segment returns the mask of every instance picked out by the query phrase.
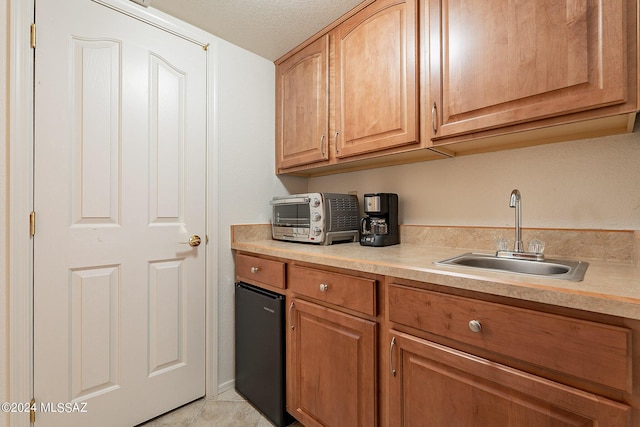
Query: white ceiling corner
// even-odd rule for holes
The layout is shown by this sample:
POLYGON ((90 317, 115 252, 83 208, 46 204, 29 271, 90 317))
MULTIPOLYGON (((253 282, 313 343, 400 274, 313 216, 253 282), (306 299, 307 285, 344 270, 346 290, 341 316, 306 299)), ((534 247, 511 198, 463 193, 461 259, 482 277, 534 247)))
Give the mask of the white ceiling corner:
POLYGON ((364 0, 152 0, 152 7, 189 23, 227 41, 273 61, 277 59, 363 1, 364 0))

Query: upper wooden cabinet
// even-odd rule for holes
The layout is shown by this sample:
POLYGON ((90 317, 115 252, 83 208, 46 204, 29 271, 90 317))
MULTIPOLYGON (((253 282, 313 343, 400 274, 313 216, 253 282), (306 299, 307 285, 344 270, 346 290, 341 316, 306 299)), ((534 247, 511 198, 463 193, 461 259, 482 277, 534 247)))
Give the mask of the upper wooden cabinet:
POLYGON ((319 174, 523 146, 596 137, 632 131, 639 104, 638 41, 638 0, 537 0, 523 1, 477 0, 369 0, 276 62, 277 173, 319 174))
POLYGON ((335 117, 336 157, 340 158, 402 146, 419 144, 418 122, 417 47, 416 1, 385 0, 376 2, 338 27, 334 32, 335 48, 335 88, 334 99, 336 112, 335 117))
POLYGON ((419 128, 417 37, 418 25, 416 0, 377 0, 353 14, 311 43, 276 63, 276 104, 276 160, 278 173, 330 167, 346 162, 367 161, 380 155, 395 154, 421 147, 419 128))
MULTIPOLYGON (((426 31, 429 38, 429 105, 434 144, 451 136, 471 133, 616 105, 622 106, 596 115, 601 116, 636 111, 637 60, 634 38, 636 33, 635 2, 596 0, 532 1, 508 2, 497 0, 426 0, 428 19, 426 31)), ((595 117, 591 115, 568 117, 567 121, 595 117)))
POLYGON ((277 66, 277 79, 276 83, 277 97, 276 119, 277 123, 277 166, 279 170, 324 160, 328 160, 329 120, 328 98, 329 94, 328 86, 329 56, 329 36, 325 35, 277 66))

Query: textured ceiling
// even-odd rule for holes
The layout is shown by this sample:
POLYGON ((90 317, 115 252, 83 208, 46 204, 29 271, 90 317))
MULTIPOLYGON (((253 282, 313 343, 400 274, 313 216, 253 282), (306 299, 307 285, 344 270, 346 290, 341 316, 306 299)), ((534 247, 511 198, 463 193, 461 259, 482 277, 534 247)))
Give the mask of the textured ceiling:
POLYGON ((189 23, 225 40, 273 61, 286 53, 360 3, 363 0, 153 0, 150 6, 189 23))

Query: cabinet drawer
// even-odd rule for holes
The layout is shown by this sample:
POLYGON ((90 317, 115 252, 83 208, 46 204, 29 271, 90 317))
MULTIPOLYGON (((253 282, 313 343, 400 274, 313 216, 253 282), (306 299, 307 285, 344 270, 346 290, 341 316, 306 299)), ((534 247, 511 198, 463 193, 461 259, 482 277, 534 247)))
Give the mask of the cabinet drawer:
POLYGON ((427 332, 476 346, 546 368, 592 381, 624 391, 631 391, 631 333, 628 329, 493 303, 390 284, 388 292, 389 321, 420 329, 427 332))
POLYGON ((285 287, 285 263, 241 254, 236 254, 236 275, 237 279, 252 284, 258 285, 262 284, 284 289, 285 287))
POLYGON ((328 272, 316 269, 297 266, 292 266, 289 273, 289 288, 296 293, 367 314, 376 315, 375 298, 375 280, 357 277, 343 274, 328 272))

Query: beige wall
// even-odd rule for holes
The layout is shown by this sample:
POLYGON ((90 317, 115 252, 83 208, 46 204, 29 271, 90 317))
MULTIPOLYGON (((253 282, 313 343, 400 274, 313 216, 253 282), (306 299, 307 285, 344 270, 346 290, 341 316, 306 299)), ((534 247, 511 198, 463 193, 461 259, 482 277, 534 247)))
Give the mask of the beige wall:
POLYGON ((344 192, 356 190, 361 202, 364 192, 395 192, 399 194, 401 223, 433 225, 514 226, 514 212, 508 205, 511 190, 518 188, 523 196, 523 227, 629 230, 640 230, 640 133, 637 125, 635 133, 482 154, 313 178, 309 179, 309 191, 325 191, 344 192))
POLYGON ((217 195, 211 195, 218 200, 209 208, 213 215, 217 215, 218 225, 217 241, 218 249, 217 269, 218 283, 218 391, 223 391, 233 386, 235 374, 234 363, 234 290, 235 268, 230 246, 230 224, 269 223, 271 215, 269 202, 272 196, 306 191, 306 179, 291 177, 278 178, 275 174, 275 66, 272 62, 224 41, 220 41, 217 68, 218 107, 217 130, 217 171, 209 171, 217 176, 217 184, 209 183, 217 188, 217 195))

